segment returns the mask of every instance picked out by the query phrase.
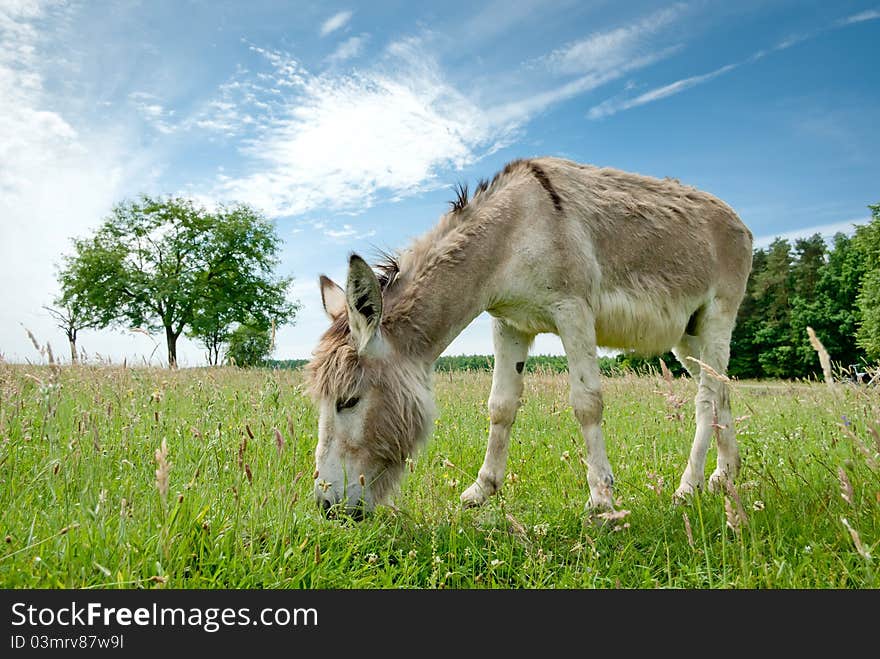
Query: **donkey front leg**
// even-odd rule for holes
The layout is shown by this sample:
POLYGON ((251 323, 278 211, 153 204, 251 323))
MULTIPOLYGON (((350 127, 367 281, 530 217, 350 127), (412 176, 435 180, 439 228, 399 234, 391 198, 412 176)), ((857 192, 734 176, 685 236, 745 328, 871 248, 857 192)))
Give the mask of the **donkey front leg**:
POLYGON ((510 431, 519 405, 523 387, 523 373, 530 343, 533 337, 520 332, 500 319, 493 319, 493 339, 495 358, 492 387, 489 400, 490 429, 487 450, 476 481, 460 497, 463 504, 467 507, 479 506, 500 489, 503 483, 508 453, 510 431))
POLYGON ((613 510, 613 474, 607 455, 601 424, 603 404, 600 382, 595 329, 595 319, 586 304, 578 302, 560 307, 556 316, 557 329, 567 356, 570 381, 570 400, 575 415, 580 424, 587 452, 588 482, 590 493, 590 500, 587 507, 591 510, 602 509, 613 510))

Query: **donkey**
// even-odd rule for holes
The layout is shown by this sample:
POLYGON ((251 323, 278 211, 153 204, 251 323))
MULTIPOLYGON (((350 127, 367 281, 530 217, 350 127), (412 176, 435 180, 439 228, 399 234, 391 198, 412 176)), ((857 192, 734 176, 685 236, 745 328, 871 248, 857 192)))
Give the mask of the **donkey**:
POLYGON ((671 349, 697 383, 695 439, 675 497, 682 499, 703 488, 707 449, 717 428, 717 465, 708 482, 713 491, 736 476, 740 463, 726 383, 709 369, 724 374, 728 363, 731 335, 751 267, 753 235, 728 205, 711 195, 668 178, 660 179, 548 157, 511 161, 490 182, 480 181, 472 197, 459 185, 458 198, 437 225, 396 256, 387 255, 374 269, 355 253, 350 256, 345 290, 322 274, 320 284, 323 306, 332 324, 322 336, 307 369, 310 392, 320 410, 315 479, 315 499, 325 511, 343 510, 358 517, 386 500, 399 481, 407 463, 429 436, 435 415, 432 388, 432 364, 457 335, 484 310, 492 316, 495 362, 489 402, 490 429, 485 457, 475 482, 460 495, 464 506, 480 506, 503 485, 511 429, 522 395, 524 362, 536 333, 557 333, 568 358, 570 401, 586 444, 590 509, 614 510, 613 479, 601 427, 603 404, 597 358, 597 346, 657 354, 671 349))

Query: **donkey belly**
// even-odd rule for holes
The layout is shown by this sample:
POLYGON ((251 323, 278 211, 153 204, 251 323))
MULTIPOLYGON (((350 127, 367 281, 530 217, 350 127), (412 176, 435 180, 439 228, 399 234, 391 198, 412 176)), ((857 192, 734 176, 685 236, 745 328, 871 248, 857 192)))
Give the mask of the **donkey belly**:
POLYGON ((658 296, 655 300, 615 291, 601 294, 596 321, 597 344, 603 347, 630 350, 646 355, 660 354, 669 350, 679 342, 691 316, 701 305, 700 300, 686 301, 677 301, 667 296, 658 296))

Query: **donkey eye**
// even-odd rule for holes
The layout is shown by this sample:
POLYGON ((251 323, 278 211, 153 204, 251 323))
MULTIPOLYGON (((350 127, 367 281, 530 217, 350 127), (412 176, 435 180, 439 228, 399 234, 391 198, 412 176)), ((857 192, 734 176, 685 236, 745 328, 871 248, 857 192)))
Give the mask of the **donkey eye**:
POLYGON ((358 397, 353 397, 346 400, 341 399, 337 401, 336 406, 337 413, 343 411, 341 410, 349 409, 355 406, 359 402, 360 398, 358 397))

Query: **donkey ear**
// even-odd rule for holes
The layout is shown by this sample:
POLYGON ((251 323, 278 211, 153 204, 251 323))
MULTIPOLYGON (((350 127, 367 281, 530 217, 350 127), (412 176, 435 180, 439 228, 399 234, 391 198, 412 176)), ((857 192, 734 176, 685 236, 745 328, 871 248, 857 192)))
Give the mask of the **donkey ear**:
POLYGON ((324 275, 321 275, 319 279, 322 301, 324 309, 331 321, 336 319, 345 311, 346 305, 345 293, 341 287, 324 275))
POLYGON ((380 286, 377 278, 371 267, 358 255, 352 254, 349 261, 349 268, 345 295, 347 305, 349 324, 353 335, 357 343, 359 352, 363 352, 378 330, 381 320, 383 304, 380 286))

